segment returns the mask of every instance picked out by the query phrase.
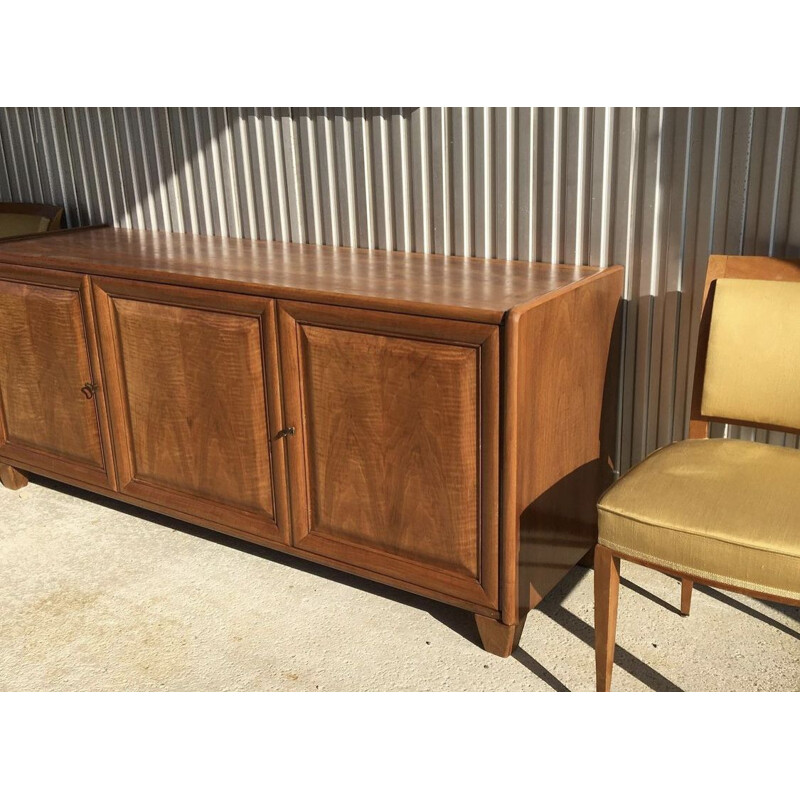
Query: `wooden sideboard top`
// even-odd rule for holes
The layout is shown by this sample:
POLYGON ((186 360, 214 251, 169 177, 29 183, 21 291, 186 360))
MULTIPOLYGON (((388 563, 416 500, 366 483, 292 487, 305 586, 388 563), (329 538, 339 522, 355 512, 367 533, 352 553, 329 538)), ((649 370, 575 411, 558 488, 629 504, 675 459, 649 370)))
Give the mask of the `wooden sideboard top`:
POLYGON ((347 305, 493 323, 499 323, 511 308, 529 303, 603 272, 597 268, 371 250, 108 228, 103 227, 71 230, 0 243, 0 262, 236 292, 347 305))

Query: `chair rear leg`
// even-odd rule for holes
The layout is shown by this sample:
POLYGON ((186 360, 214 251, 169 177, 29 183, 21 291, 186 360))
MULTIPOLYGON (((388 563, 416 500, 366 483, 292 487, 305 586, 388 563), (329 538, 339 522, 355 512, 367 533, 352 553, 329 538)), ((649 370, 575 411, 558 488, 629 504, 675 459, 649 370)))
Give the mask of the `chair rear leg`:
POLYGON ((692 594, 693 582, 691 579, 683 578, 681 580, 681 613, 686 616, 690 614, 692 594))
POLYGON ((610 691, 614 654, 618 605, 620 566, 619 558, 613 556, 612 551, 601 545, 597 545, 595 551, 594 578, 595 608, 595 646, 596 668, 596 691, 610 691))

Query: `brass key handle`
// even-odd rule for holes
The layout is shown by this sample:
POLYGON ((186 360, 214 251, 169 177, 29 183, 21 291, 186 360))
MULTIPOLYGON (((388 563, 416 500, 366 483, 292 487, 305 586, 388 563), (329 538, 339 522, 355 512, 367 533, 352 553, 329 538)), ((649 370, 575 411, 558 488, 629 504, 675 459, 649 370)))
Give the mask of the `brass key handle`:
POLYGON ((92 399, 95 395, 98 385, 91 382, 87 382, 81 387, 81 391, 84 395, 86 399, 92 399))

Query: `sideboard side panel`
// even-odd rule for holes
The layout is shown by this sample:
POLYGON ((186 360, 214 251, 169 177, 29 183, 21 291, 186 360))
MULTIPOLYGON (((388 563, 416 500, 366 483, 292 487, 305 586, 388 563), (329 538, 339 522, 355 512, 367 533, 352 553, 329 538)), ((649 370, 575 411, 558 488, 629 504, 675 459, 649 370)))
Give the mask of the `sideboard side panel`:
MULTIPOLYGON (((513 622, 513 591, 517 592, 518 613, 522 615, 535 606, 596 543, 596 501, 612 480, 616 423, 622 278, 622 268, 611 268, 548 299, 513 313, 509 332, 516 337, 510 348, 514 384, 505 383, 515 400, 506 406, 511 413, 507 423, 513 426, 513 452, 507 453, 516 465, 515 475, 504 487, 513 494, 504 507, 512 516, 505 519, 504 540, 508 555, 515 559, 519 572, 508 581, 504 598, 504 621, 513 622)), ((504 559, 507 575, 511 561, 504 559)))

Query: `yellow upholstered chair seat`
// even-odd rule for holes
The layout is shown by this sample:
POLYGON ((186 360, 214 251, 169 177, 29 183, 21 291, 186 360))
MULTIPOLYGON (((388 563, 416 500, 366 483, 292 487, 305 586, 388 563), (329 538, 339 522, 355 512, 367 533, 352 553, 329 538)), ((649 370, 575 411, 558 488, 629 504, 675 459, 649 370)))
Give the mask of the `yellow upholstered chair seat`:
POLYGON ((750 591, 800 600, 800 451, 764 444, 737 440, 709 439, 678 442, 655 452, 606 492, 599 502, 599 543, 619 554, 671 570, 750 591))

